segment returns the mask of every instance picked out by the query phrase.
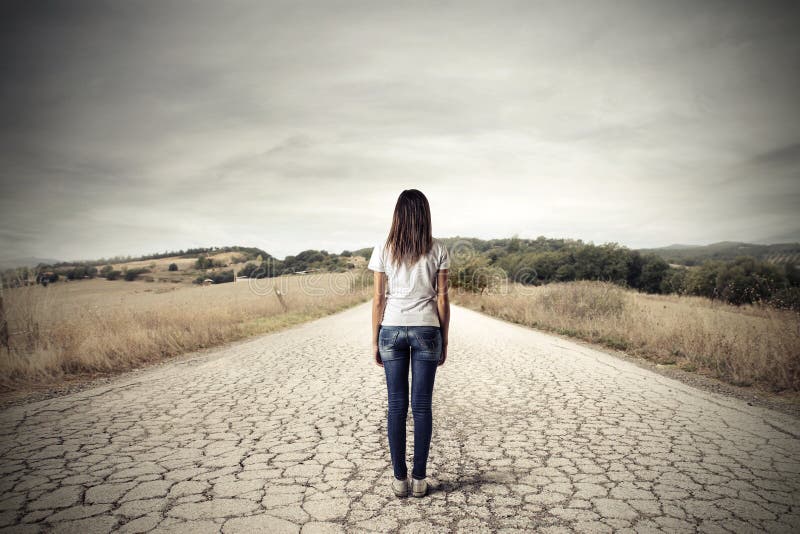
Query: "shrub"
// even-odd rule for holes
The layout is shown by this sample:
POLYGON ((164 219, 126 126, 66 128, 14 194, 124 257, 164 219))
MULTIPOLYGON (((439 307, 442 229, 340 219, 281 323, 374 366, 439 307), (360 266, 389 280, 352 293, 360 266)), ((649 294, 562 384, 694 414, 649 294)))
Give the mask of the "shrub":
POLYGON ((670 268, 667 262, 654 254, 649 254, 642 257, 641 273, 638 280, 636 280, 632 286, 648 293, 659 293, 663 282, 670 268))
POLYGON ((777 308, 794 310, 796 311, 800 311, 800 287, 788 287, 777 290, 771 297, 769 301, 769 304, 777 308))
POLYGON ((96 267, 88 265, 79 265, 75 266, 63 273, 68 280, 77 280, 86 277, 93 278, 98 272, 96 267))
POLYGON ((125 273, 123 278, 127 281, 132 281, 136 279, 139 275, 150 272, 147 268, 135 268, 133 269, 128 269, 125 273))
POLYGON ((475 256, 456 264, 450 270, 451 274, 449 281, 452 287, 464 289, 468 291, 479 292, 490 290, 507 281, 505 271, 498 267, 490 265, 488 258, 481 256, 475 256))
POLYGON ((660 289, 662 293, 667 293, 682 294, 685 290, 688 269, 678 267, 680 268, 669 268, 661 283, 660 289))
POLYGON ((175 263, 170 263, 168 267, 168 271, 178 271, 178 265, 175 263))
POLYGON ((272 272, 272 263, 260 264, 249 262, 242 267, 239 272, 239 275, 250 278, 266 278, 275 276, 275 272, 272 272))
POLYGON ((52 283, 58 281, 59 275, 51 271, 42 272, 37 275, 37 283, 47 285, 48 283, 52 283))
POLYGON ((202 284, 206 278, 213 280, 214 284, 228 283, 234 281, 234 275, 232 270, 229 270, 216 273, 210 273, 204 276, 199 276, 192 282, 195 284, 202 284))
POLYGON ((702 265, 691 270, 687 275, 684 283, 685 293, 693 295, 717 299, 736 305, 770 301, 773 295, 783 288, 790 287, 785 271, 771 264, 748 257, 740 257, 730 262, 714 261, 706 261, 702 265))
POLYGON ((195 268, 203 270, 213 267, 213 261, 204 255, 199 255, 195 263, 195 268))
POLYGON ((616 317, 621 316, 629 306, 628 296, 623 289, 618 286, 609 283, 588 281, 581 281, 572 283, 552 284, 545 286, 536 295, 535 300, 544 312, 563 317, 569 317, 575 319, 594 319, 616 317))

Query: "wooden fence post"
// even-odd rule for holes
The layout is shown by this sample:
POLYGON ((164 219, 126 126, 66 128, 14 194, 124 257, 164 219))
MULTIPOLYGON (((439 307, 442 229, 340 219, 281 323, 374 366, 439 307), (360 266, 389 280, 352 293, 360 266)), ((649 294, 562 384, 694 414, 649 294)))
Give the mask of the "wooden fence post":
POLYGON ((278 299, 281 305, 284 312, 288 312, 288 307, 283 297, 283 295, 281 291, 276 287, 278 286, 273 286, 273 288, 278 299))

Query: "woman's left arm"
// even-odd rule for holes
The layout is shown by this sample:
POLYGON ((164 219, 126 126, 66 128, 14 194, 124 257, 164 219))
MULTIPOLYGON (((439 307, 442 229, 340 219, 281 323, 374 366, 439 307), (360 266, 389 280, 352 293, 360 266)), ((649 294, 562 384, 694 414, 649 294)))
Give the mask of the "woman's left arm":
POLYGON ((385 291, 386 285, 386 277, 385 273, 376 271, 374 274, 374 289, 372 311, 372 352, 376 365, 384 366, 379 353, 378 338, 380 326, 384 312, 386 301, 385 291))

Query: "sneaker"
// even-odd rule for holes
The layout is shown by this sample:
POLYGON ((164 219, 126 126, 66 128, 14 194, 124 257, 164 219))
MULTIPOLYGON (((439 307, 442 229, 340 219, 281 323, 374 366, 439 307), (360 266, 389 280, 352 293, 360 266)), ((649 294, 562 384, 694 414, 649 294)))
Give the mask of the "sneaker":
POLYGON ((391 485, 395 495, 398 497, 408 497, 409 487, 408 480, 406 479, 400 480, 392 476, 392 481, 391 485))
POLYGON ((425 496, 426 492, 427 492, 428 486, 426 479, 418 480, 412 477, 412 481, 411 485, 412 495, 415 497, 421 497, 425 496))

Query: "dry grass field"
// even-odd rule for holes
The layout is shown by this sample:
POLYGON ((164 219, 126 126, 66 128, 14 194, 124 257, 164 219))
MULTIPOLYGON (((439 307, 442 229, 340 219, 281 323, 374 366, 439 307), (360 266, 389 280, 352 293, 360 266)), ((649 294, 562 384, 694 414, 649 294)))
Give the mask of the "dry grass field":
MULTIPOLYGON (((193 256, 184 258, 180 257, 171 256, 164 258, 141 260, 119 263, 111 263, 112 267, 117 270, 140 268, 152 268, 154 273, 161 275, 168 275, 175 274, 168 271, 169 264, 174 263, 178 266, 179 272, 194 270, 194 266, 197 260, 197 256, 193 256)), ((219 261, 225 264, 234 265, 234 259, 243 256, 241 252, 222 252, 220 253, 207 255, 208 259, 219 261)), ((237 264, 243 266, 244 262, 237 264)))
POLYGON ((771 391, 800 392, 800 316, 795 312, 779 310, 768 307, 746 306, 738 307, 699 297, 651 295, 626 290, 611 284, 599 282, 570 282, 536 287, 515 285, 484 295, 452 291, 453 302, 506 320, 571 336, 597 343, 657 362, 707 374, 736 385, 754 386, 771 391))
POLYGON ((52 284, 47 287, 37 285, 6 290, 3 295, 11 333, 11 351, 0 347, 0 392, 7 392, 26 385, 54 383, 68 376, 121 371, 183 353, 271 331, 335 312, 368 299, 371 295, 371 273, 359 269, 348 272, 269 278, 206 286, 135 281, 131 282, 94 279, 52 284))
MULTIPOLYGON (((122 371, 179 354, 270 331, 325 315, 371 298, 371 272, 359 268, 348 273, 289 276, 207 286, 139 281, 130 282, 95 279, 8 289, 3 295, 11 333, 11 351, 0 348, 0 393, 31 385, 53 384, 67 377, 122 371)), ((513 285, 481 295, 452 289, 453 302, 510 321, 583 339, 664 364, 710 375, 736 385, 754 385, 772 391, 800 391, 800 317, 797 313, 756 306, 736 307, 702 298, 642 294, 601 282, 575 282, 537 287, 513 285)))
POLYGON ((242 259, 243 255, 239 252, 222 252, 206 256, 210 259, 221 262, 226 267, 218 267, 211 269, 198 270, 195 266, 198 256, 184 257, 178 257, 174 256, 156 259, 140 260, 110 264, 114 270, 123 271, 127 269, 136 269, 143 268, 150 271, 140 276, 141 280, 149 281, 179 283, 190 283, 199 276, 208 273, 232 269, 238 272, 247 262, 234 263, 235 258, 242 259), (172 262, 178 267, 178 271, 169 271, 169 266, 172 262))

